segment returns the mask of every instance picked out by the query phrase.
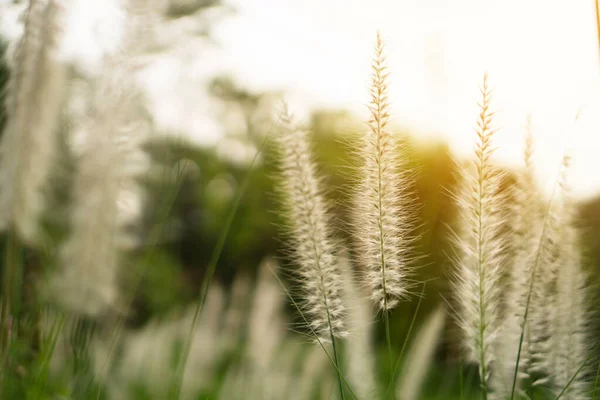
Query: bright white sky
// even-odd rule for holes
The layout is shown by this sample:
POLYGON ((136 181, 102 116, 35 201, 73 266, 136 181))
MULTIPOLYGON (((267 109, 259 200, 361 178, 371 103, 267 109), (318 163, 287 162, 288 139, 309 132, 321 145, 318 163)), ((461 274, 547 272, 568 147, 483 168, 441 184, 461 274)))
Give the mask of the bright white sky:
MULTIPOLYGON (((195 22, 193 17, 161 27, 160 37, 168 50, 156 59, 143 77, 154 105, 154 115, 163 127, 184 132, 198 141, 210 144, 220 141, 222 130, 214 117, 218 111, 205 94, 205 84, 211 75, 230 71, 237 81, 255 90, 286 90, 307 109, 323 106, 348 109, 365 116, 371 59, 377 29, 386 41, 390 73, 390 97, 395 122, 412 130, 418 138, 443 137, 458 155, 468 155, 472 149, 480 85, 484 71, 488 71, 494 94, 493 108, 498 111, 496 120, 498 156, 501 162, 520 163, 526 114, 531 112, 535 131, 537 164, 541 181, 547 188, 553 184, 563 150, 568 149, 574 157, 572 182, 578 194, 587 196, 600 191, 600 61, 596 32, 594 0, 229 0, 239 12, 215 24, 214 34, 221 47, 217 49, 185 33, 193 29, 195 22)), ((73 0, 65 50, 70 56, 84 60, 92 70, 102 54, 119 36, 117 0, 101 1, 73 0)), ((1 16, 0 34, 14 37, 16 30, 8 23, 14 13, 5 13, 1 16)))
POLYGON ((237 0, 233 3, 240 13, 219 25, 218 38, 223 44, 226 61, 241 81, 258 90, 287 88, 310 106, 344 107, 365 114, 368 92, 370 60, 378 29, 386 41, 390 72, 390 97, 395 121, 422 137, 441 136, 450 142, 452 149, 459 154, 471 152, 479 95, 478 90, 484 71, 488 71, 495 95, 493 105, 496 110, 498 156, 505 162, 518 163, 521 158, 524 127, 527 113, 532 113, 540 175, 547 186, 553 182, 564 150, 569 148, 574 156, 572 182, 579 194, 587 195, 600 190, 600 64, 596 29, 594 0, 326 0, 237 0))

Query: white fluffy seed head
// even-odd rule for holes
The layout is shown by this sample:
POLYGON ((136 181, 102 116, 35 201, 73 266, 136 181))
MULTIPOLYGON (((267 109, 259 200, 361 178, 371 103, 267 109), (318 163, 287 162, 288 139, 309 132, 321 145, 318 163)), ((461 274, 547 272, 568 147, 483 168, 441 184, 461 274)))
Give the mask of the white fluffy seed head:
POLYGON ((23 241, 32 246, 40 244, 42 240, 40 220, 46 205, 46 194, 48 177, 56 161, 59 141, 58 132, 67 78, 67 69, 65 64, 59 60, 59 52, 65 8, 65 1, 51 0, 32 0, 26 11, 23 33, 13 53, 6 54, 15 58, 8 63, 12 68, 7 88, 6 109, 8 119, 0 147, 1 156, 0 161, 0 211, 3 228, 14 227, 23 241))
MULTIPOLYGON (((504 299, 503 322, 499 335, 492 384, 495 394, 499 398, 504 398, 511 393, 521 334, 524 328, 523 342, 519 358, 519 366, 516 389, 520 390, 520 382, 530 376, 531 362, 531 338, 538 326, 531 326, 531 310, 528 314, 528 322, 523 329, 524 314, 527 306, 527 300, 530 290, 532 275, 536 262, 543 226, 541 196, 535 181, 533 163, 533 144, 531 120, 529 117, 525 136, 524 165, 516 176, 516 182, 511 188, 512 200, 509 219, 511 227, 508 245, 511 251, 511 256, 508 262, 508 281, 504 299)), ((529 309, 536 308, 535 304, 530 301, 529 309)), ((532 296, 534 303, 538 301, 537 297, 532 296)))
POLYGON ((73 187, 74 204, 70 222, 70 233, 59 252, 60 267, 49 283, 49 296, 69 311, 94 317, 104 313, 119 311, 119 273, 124 254, 137 244, 130 228, 137 220, 141 211, 142 191, 139 179, 149 166, 149 157, 142 147, 151 134, 151 125, 145 107, 145 101, 136 82, 138 57, 144 53, 139 41, 139 33, 144 25, 139 23, 139 15, 133 14, 124 46, 117 54, 108 56, 104 61, 104 74, 91 84, 89 106, 77 128, 85 135, 78 149, 73 187))
POLYGON ((347 332, 343 321, 345 310, 342 298, 342 288, 341 275, 337 263, 331 229, 328 207, 321 188, 308 139, 308 132, 294 121, 286 106, 281 119, 281 131, 277 138, 278 159, 280 164, 279 188, 282 199, 282 209, 286 222, 286 231, 289 236, 291 253, 297 266, 296 272, 301 290, 302 311, 307 317, 310 327, 321 340, 331 340, 331 333, 335 337, 347 336, 347 332))
POLYGON ((482 384, 488 380, 498 328, 499 282, 504 254, 504 247, 501 235, 501 225, 505 217, 505 200, 500 190, 504 175, 493 168, 490 159, 493 153, 491 141, 494 131, 491 126, 490 96, 485 75, 482 91, 483 99, 476 132, 477 138, 474 163, 460 168, 461 186, 457 198, 459 209, 459 228, 454 240, 456 254, 453 286, 457 303, 457 320, 463 334, 463 345, 468 360, 479 365, 482 384))
POLYGON ((407 297, 410 284, 411 270, 409 266, 410 246, 414 239, 411 235, 411 224, 414 218, 414 208, 408 189, 410 183, 410 173, 407 167, 406 151, 399 144, 398 138, 388 131, 389 110, 386 79, 388 75, 385 61, 383 41, 378 34, 373 65, 372 80, 370 89, 371 99, 369 107, 371 117, 368 122, 368 128, 363 137, 361 148, 357 153, 361 163, 359 170, 359 180, 354 197, 353 231, 358 247, 358 256, 365 272, 365 282, 369 289, 371 299, 381 311, 387 312, 396 307, 399 301, 407 297))
POLYGON ((557 185, 560 190, 556 190, 546 207, 542 220, 542 226, 538 235, 538 244, 534 255, 531 291, 527 327, 527 352, 529 359, 526 368, 533 385, 547 384, 552 374, 552 366, 548 355, 551 351, 552 344, 550 338, 554 323, 553 319, 556 312, 555 304, 551 301, 555 296, 558 271, 561 267, 561 256, 565 229, 569 230, 565 213, 566 209, 564 201, 563 188, 566 181, 566 169, 563 164, 557 185))
POLYGON ((557 202, 560 221, 560 230, 557 235, 556 268, 556 278, 554 294, 550 302, 552 312, 549 327, 550 337, 546 355, 547 363, 550 367, 551 378, 559 392, 567 387, 561 398, 570 399, 579 399, 586 398, 587 391, 586 376, 588 371, 585 365, 589 349, 586 344, 588 337, 587 333, 588 305, 586 277, 582 269, 582 265, 579 234, 575 225, 575 215, 576 207, 571 197, 566 175, 571 160, 566 156, 563 162, 563 172, 560 181, 560 197, 557 202))

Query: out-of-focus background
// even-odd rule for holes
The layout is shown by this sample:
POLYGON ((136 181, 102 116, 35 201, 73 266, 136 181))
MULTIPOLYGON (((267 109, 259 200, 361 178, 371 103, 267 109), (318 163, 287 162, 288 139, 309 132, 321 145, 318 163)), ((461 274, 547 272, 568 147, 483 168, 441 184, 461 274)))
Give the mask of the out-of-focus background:
MULTIPOLYGON (((415 295, 392 313, 391 333, 399 354, 417 307, 416 328, 449 296, 450 250, 448 238, 456 210, 450 194, 455 191, 454 161, 471 155, 479 89, 484 72, 488 71, 492 89, 498 165, 513 174, 521 165, 527 115, 531 115, 537 177, 549 199, 564 151, 573 155, 572 181, 579 205, 586 266, 594 286, 598 280, 600 220, 600 58, 594 1, 527 1, 433 0, 379 1, 173 0, 158 28, 160 40, 140 77, 159 133, 150 150, 164 167, 177 173, 177 182, 148 178, 149 193, 140 237, 153 235, 152 227, 160 220, 159 245, 139 250, 134 257, 138 265, 148 264, 126 324, 132 332, 147 330, 154 320, 166 318, 194 303, 229 212, 242 189, 243 193, 217 265, 214 281, 228 296, 248 289, 238 282, 259 280, 261 263, 276 255, 285 269, 294 267, 282 251, 281 222, 274 187, 275 167, 269 147, 261 144, 277 133, 277 114, 285 98, 310 127, 316 158, 326 182, 340 238, 347 239, 348 206, 346 191, 354 179, 351 152, 356 148, 357 135, 365 130, 371 60, 377 30, 385 40, 390 75, 389 86, 393 130, 404 137, 415 173, 414 191, 418 204, 420 226, 415 227, 419 260, 417 280, 427 282, 420 302, 421 283, 414 288, 415 295), (174 202, 165 218, 160 193, 174 192, 174 202), (171 183, 177 190, 166 190, 171 183)), ((96 74, 103 53, 118 45, 123 21, 118 18, 119 3, 115 0, 73 2, 70 6, 65 55, 96 74)), ((435 350, 431 377, 441 376, 458 362, 457 334, 448 318, 439 344, 435 350)), ((22 5, 3 0, 0 33, 8 40, 19 36, 17 17, 22 5)), ((379 354, 384 355, 384 333, 378 326, 375 338, 379 354)), ((286 305, 287 329, 294 331, 294 309, 286 305)), ((457 384, 453 377, 428 390, 432 393, 457 384)), ((6 69, 1 69, 0 85, 6 81, 6 69)))

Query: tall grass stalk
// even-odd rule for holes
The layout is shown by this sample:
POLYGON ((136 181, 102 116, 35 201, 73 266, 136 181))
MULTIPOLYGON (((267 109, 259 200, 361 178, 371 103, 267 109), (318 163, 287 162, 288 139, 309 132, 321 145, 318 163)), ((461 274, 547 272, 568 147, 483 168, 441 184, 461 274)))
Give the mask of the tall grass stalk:
POLYGON ((576 211, 566 176, 570 165, 570 159, 567 155, 562 162, 563 176, 560 182, 560 223, 561 227, 558 254, 558 263, 559 267, 556 275, 556 287, 552 306, 553 310, 549 351, 547 355, 551 368, 553 380, 559 387, 563 387, 563 396, 570 400, 580 399, 585 396, 587 384, 582 376, 587 374, 578 374, 585 366, 588 349, 586 344, 587 334, 586 326, 587 320, 587 294, 586 277, 582 269, 579 236, 575 223, 576 211))
MULTIPOLYGON (((336 338, 348 336, 345 320, 346 310, 343 300, 342 276, 337 258, 329 215, 329 208, 322 191, 322 185, 317 173, 316 163, 313 161, 311 147, 308 140, 308 131, 297 123, 285 105, 281 119, 281 131, 276 140, 280 175, 279 189, 283 213, 286 223, 286 231, 291 240, 291 254, 297 266, 295 273, 298 279, 300 293, 303 304, 303 312, 307 315, 311 330, 317 333, 321 341, 331 341, 335 360, 338 371, 340 366, 336 338)), ((344 396, 341 376, 338 376, 340 395, 343 400, 344 396)))
MULTIPOLYGON (((515 397, 517 386, 519 368, 523 352, 523 346, 526 340, 531 341, 530 358, 530 368, 531 372, 550 374, 552 367, 548 359, 551 349, 548 340, 554 321, 549 318, 547 314, 556 315, 553 309, 555 307, 552 287, 557 270, 560 266, 560 258, 556 256, 561 252, 559 247, 563 244, 559 232, 561 228, 567 228, 563 225, 565 215, 561 205, 562 199, 557 197, 557 189, 562 188, 564 184, 566 168, 562 166, 562 171, 557 178, 545 212, 534 260, 528 279, 528 292, 522 316, 521 333, 519 339, 511 392, 511 400, 515 397), (532 336, 526 338, 528 321, 532 325, 530 329, 538 331, 532 336), (530 322, 529 321, 529 313, 535 314, 530 322)), ((541 383, 549 381, 545 379, 541 383)))
POLYGON ((398 138, 387 130, 390 116, 386 82, 388 75, 383 40, 378 33, 372 68, 369 109, 372 117, 368 120, 368 129, 363 138, 363 146, 359 154, 361 161, 359 183, 355 195, 356 211, 354 217, 356 239, 360 249, 359 257, 367 272, 366 283, 371 290, 371 299, 384 314, 384 318, 397 305, 399 300, 407 296, 409 271, 408 266, 409 223, 412 207, 408 197, 408 172, 406 166, 406 158, 404 150, 399 145, 398 138))
POLYGON ((390 374, 393 367, 389 314, 408 293, 408 278, 410 274, 408 266, 409 223, 411 218, 412 205, 408 196, 409 175, 406 166, 406 155, 397 138, 387 129, 390 116, 387 89, 388 74, 383 40, 378 32, 372 66, 370 94, 368 129, 363 136, 363 145, 357 154, 361 161, 359 172, 359 182, 355 192, 354 233, 359 249, 358 254, 366 272, 365 281, 371 292, 371 299, 382 313, 388 353, 390 374))
POLYGON ((183 348, 176 367, 175 376, 174 381, 169 392, 169 398, 173 400, 179 399, 188 355, 193 343, 192 343, 198 320, 202 312, 213 276, 227 237, 235 216, 250 182, 250 178, 259 159, 259 158, 268 142, 271 131, 269 131, 265 137, 260 147, 257 151, 240 186, 222 229, 203 278, 198 301, 195 308, 190 330, 185 340, 183 348))
POLYGON ((458 323, 463 333, 463 346, 467 353, 467 360, 476 363, 479 367, 479 374, 483 398, 488 399, 488 383, 498 321, 499 289, 500 267, 503 260, 503 243, 500 233, 500 227, 505 209, 504 199, 499 192, 503 178, 502 174, 493 169, 490 159, 493 153, 492 138, 494 131, 491 125, 493 114, 490 110, 491 93, 488 86, 487 74, 485 74, 481 90, 482 98, 476 132, 477 138, 475 151, 474 174, 466 167, 461 168, 462 188, 458 197, 460 221, 460 230, 455 238, 455 245, 458 251, 458 257, 455 261, 456 269, 453 285, 459 308, 457 317, 458 323))
MULTIPOLYGON (((536 335, 541 338, 539 327, 535 326, 531 327, 529 321, 524 322, 523 315, 529 307, 527 303, 530 291, 533 290, 532 282, 535 278, 534 268, 540 244, 540 232, 544 223, 540 201, 540 194, 536 186, 533 164, 533 131, 531 117, 528 117, 525 136, 524 157, 524 164, 522 168, 517 174, 515 183, 511 189, 513 204, 510 215, 510 223, 509 244, 512 254, 508 264, 509 268, 505 299, 505 320, 500 330, 495 365, 495 376, 491 383, 496 397, 505 399, 512 391, 517 356, 521 360, 516 372, 519 381, 529 377, 531 362, 530 336, 536 335), (523 339, 525 344, 519 353, 519 344, 521 333, 524 333, 523 339)), ((543 302, 543 298, 537 295, 532 298, 536 304, 543 302)))
POLYGON ((404 339, 402 347, 399 355, 392 371, 391 375, 393 379, 389 381, 384 397, 385 399, 395 383, 396 375, 398 368, 402 362, 404 353, 411 336, 412 331, 419 312, 422 300, 423 299, 426 286, 426 282, 424 282, 422 290, 418 302, 406 335, 404 339))

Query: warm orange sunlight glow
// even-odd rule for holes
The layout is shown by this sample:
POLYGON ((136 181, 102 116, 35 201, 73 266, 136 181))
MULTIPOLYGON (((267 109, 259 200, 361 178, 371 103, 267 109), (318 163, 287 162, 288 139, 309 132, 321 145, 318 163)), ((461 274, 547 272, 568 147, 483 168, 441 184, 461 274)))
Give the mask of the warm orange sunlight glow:
POLYGON ((478 86, 486 70, 494 93, 493 106, 497 111, 496 126, 501 129, 497 136, 498 156, 506 163, 520 163, 526 116, 531 113, 535 132, 538 175, 548 189, 554 182, 563 151, 571 151, 577 163, 573 167, 573 183, 578 194, 585 196, 600 190, 600 174, 592 174, 598 167, 597 155, 600 148, 600 76, 595 0, 569 1, 550 1, 410 0, 406 1, 306 0, 293 3, 275 0, 237 0, 239 13, 219 26, 218 35, 222 41, 227 63, 244 81, 257 88, 289 89, 309 107, 327 106, 348 108, 364 113, 369 73, 369 57, 375 32, 379 29, 386 41, 390 72, 390 96, 395 123, 412 130, 421 137, 440 136, 447 139, 457 154, 467 154, 472 148, 474 118, 477 112, 478 86))

